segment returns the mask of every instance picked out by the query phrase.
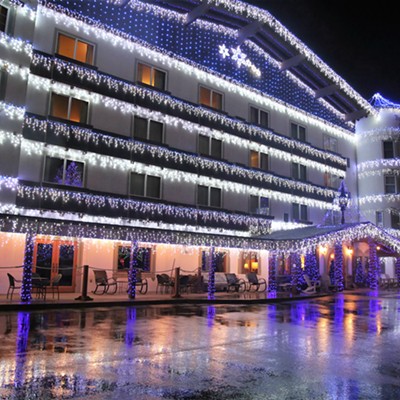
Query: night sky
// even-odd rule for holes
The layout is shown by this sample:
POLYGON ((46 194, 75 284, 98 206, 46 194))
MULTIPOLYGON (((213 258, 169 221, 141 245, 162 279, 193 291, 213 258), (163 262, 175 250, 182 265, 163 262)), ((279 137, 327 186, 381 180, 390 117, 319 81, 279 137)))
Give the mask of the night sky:
POLYGON ((321 0, 243 0, 249 3, 266 9, 284 25, 287 29, 304 43, 363 97, 368 100, 377 92, 392 101, 400 103, 400 40, 399 15, 395 10, 392 3, 385 1, 373 3, 368 5, 366 1, 352 0, 325 1, 321 0))

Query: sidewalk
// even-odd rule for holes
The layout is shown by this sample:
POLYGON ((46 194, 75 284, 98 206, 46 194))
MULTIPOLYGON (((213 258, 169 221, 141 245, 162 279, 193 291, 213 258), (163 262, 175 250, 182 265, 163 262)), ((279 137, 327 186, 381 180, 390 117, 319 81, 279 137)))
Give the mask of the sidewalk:
POLYGON ((158 294, 154 292, 149 292, 146 294, 137 293, 135 299, 129 299, 126 293, 107 294, 99 295, 91 293, 87 295, 91 300, 83 301, 78 299, 82 293, 60 293, 60 299, 58 300, 56 295, 48 294, 45 300, 34 297, 30 302, 21 302, 20 297, 20 292, 15 291, 12 300, 6 298, 6 294, 0 294, 0 311, 34 310, 62 308, 101 307, 109 307, 138 305, 171 304, 240 304, 263 303, 272 303, 290 300, 297 300, 332 295, 332 293, 301 294, 294 296, 286 292, 278 293, 276 297, 272 297, 268 292, 244 292, 240 293, 234 292, 216 292, 214 298, 210 299, 207 293, 183 293, 176 299, 172 293, 158 294))

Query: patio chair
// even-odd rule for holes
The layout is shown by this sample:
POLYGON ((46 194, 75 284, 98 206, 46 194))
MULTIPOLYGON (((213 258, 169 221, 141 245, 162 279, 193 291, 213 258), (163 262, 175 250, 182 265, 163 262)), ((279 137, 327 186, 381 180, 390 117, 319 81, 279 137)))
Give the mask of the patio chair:
POLYGON ((156 293, 158 293, 158 289, 160 288, 160 293, 164 292, 165 293, 169 292, 169 289, 173 287, 174 286, 174 282, 172 280, 167 274, 163 273, 164 274, 158 274, 156 275, 157 281, 156 293))
POLYGON ((146 278, 143 278, 142 273, 142 271, 137 270, 136 277, 136 286, 138 286, 140 294, 146 294, 148 290, 148 282, 146 278))
POLYGON ((47 289, 48 291, 53 293, 53 300, 55 294, 56 292, 59 300, 60 294, 59 289, 61 278, 62 280, 62 274, 58 274, 51 280, 50 284, 47 289))
POLYGON ((245 291, 246 287, 246 282, 242 279, 237 277, 235 273, 225 273, 226 276, 228 284, 227 290, 228 292, 232 289, 237 292, 241 292, 245 291))
POLYGON ((180 293, 184 292, 188 293, 189 291, 189 275, 181 275, 179 278, 179 285, 180 293))
POLYGON ((265 291, 267 287, 267 283, 265 279, 261 277, 258 277, 256 273, 254 272, 250 272, 246 274, 246 275, 248 282, 248 291, 251 291, 253 288, 255 292, 256 291, 265 291), (260 289, 263 287, 263 289, 261 290, 260 289))
POLYGON ((32 289, 31 294, 35 293, 37 297, 37 298, 41 298, 44 300, 46 300, 47 289, 50 282, 48 278, 44 277, 43 277, 38 273, 33 271, 32 276, 32 289))
POLYGON ((304 274, 304 279, 307 285, 307 287, 301 291, 304 293, 315 293, 320 290, 320 288, 321 284, 319 280, 311 280, 309 276, 306 274, 304 274))
POLYGON ((12 300, 12 298, 14 290, 19 289, 21 289, 22 284, 22 280, 18 280, 14 278, 14 276, 9 273, 7 273, 7 274, 9 281, 9 287, 8 289, 6 298, 8 299, 8 298, 10 294, 10 300, 12 300))
POLYGON ((93 290, 93 294, 104 294, 106 293, 111 294, 115 294, 117 290, 117 281, 113 278, 108 278, 107 273, 105 270, 101 270, 97 269, 99 270, 93 270, 94 275, 95 277, 95 281, 96 287, 94 291, 93 290), (102 289, 101 293, 97 291, 101 288, 103 288, 102 289))

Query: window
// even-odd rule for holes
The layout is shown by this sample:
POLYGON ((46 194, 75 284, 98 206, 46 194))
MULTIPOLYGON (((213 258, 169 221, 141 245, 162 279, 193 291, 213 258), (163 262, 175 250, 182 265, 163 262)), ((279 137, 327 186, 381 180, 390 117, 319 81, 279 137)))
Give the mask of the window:
POLYGON ((152 120, 148 120, 137 116, 135 116, 134 120, 133 137, 142 140, 148 140, 157 143, 162 143, 163 139, 163 124, 152 120))
POLYGON ((261 169, 267 172, 268 168, 268 156, 267 154, 251 150, 250 151, 250 167, 255 168, 261 169))
POLYGON ((137 80, 142 83, 156 88, 162 90, 166 90, 166 73, 160 70, 159 70, 152 66, 141 63, 138 63, 137 70, 137 80))
POLYGON ((51 100, 50 115, 54 117, 59 118, 66 119, 75 122, 83 123, 87 123, 88 115, 88 108, 89 104, 88 102, 71 97, 66 96, 53 93, 51 95, 51 100))
POLYGON ((204 186, 202 185, 198 185, 197 192, 197 204, 201 206, 207 206, 219 208, 221 207, 221 189, 217 188, 204 186))
POLYGON ((7 19, 9 11, 8 8, 4 7, 5 6, 0 5, 0 32, 6 32, 7 24, 7 19))
POLYGON ((324 149, 329 151, 337 153, 338 151, 338 142, 337 138, 334 138, 330 136, 326 135, 324 137, 324 149))
POLYGON ((396 229, 400 229, 400 217, 399 213, 394 211, 395 210, 391 210, 390 214, 391 218, 391 228, 396 229))
POLYGON ((400 153, 400 142, 394 141, 383 141, 383 158, 386 159, 390 159, 394 158, 399 157, 400 153))
POLYGON ((260 109, 250 106, 250 112, 249 110, 250 118, 249 116, 250 123, 258 125, 265 128, 268 128, 268 121, 269 123, 268 113, 260 109))
POLYGON ((305 182, 307 179, 306 166, 296 163, 292 163, 292 178, 298 180, 305 182))
MULTIPOLYGON (((152 258, 153 254, 152 253, 152 247, 139 247, 137 251, 136 263, 136 267, 144 272, 151 272, 152 258)), ((124 271, 128 270, 130 266, 131 254, 131 248, 128 244, 127 246, 121 245, 117 245, 117 271, 124 271)))
POLYGON ((289 213, 285 213, 284 212, 283 217, 284 222, 289 222, 289 213))
POLYGON ((383 211, 376 211, 376 225, 379 227, 383 227, 383 211))
POLYGON ((210 89, 200 86, 199 91, 199 104, 207 106, 213 108, 217 110, 222 110, 223 95, 222 94, 210 89))
POLYGON ((135 173, 131 173, 130 186, 130 194, 135 196, 139 196, 159 199, 161 195, 161 178, 159 177, 143 174, 135 173))
POLYGON ((211 138, 207 136, 203 135, 199 135, 198 151, 200 155, 209 156, 220 159, 222 158, 222 141, 217 139, 211 138))
MULTIPOLYGON (((228 254, 227 252, 219 251, 215 251, 214 254, 214 260, 215 272, 226 272, 227 270, 227 266, 228 254)), ((211 263, 211 252, 208 250, 202 250, 201 253, 201 270, 204 272, 209 272, 211 263)))
POLYGON ((74 37, 59 33, 57 43, 57 54, 80 62, 88 64, 93 65, 94 61, 94 47, 93 45, 81 40, 74 37))
POLYGON ((250 198, 250 213, 258 214, 263 215, 269 215, 269 198, 261 196, 257 196, 251 195, 250 198))
POLYGON ((393 142, 391 141, 384 141, 383 144, 383 155, 384 159, 389 159, 394 158, 394 149, 393 142))
POLYGON ((306 131, 305 127, 298 125, 294 123, 291 123, 291 137, 294 139, 304 142, 306 141, 306 131))
POLYGON ((292 206, 292 220, 295 221, 308 221, 308 212, 307 207, 306 205, 302 205, 295 203, 293 203, 292 206))
POLYGON ((259 271, 259 267, 258 254, 255 252, 244 252, 242 253, 241 262, 241 274, 245 274, 250 272, 254 272, 258 273, 259 271))
POLYGON ((392 194, 397 193, 397 186, 396 188, 397 181, 396 177, 394 175, 390 174, 391 175, 385 175, 384 178, 384 190, 385 194, 392 194))
POLYGON ((84 163, 71 160, 52 157, 47 156, 45 164, 44 180, 47 182, 60 184, 81 187, 83 187, 84 177, 84 163))
POLYGON ((0 70, 0 101, 5 99, 6 93, 6 88, 7 72, 4 70, 0 70))
POLYGON ((324 175, 324 185, 327 187, 331 188, 335 188, 335 189, 339 188, 341 179, 340 178, 339 176, 326 172, 324 175))

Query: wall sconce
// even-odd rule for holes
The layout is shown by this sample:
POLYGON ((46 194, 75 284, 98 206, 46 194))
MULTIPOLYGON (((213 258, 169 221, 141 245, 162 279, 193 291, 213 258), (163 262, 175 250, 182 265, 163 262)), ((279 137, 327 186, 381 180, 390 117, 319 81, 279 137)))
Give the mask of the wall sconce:
POLYGON ((320 246, 319 247, 319 252, 320 254, 325 255, 327 252, 327 247, 322 245, 320 246))
POLYGON ((353 252, 353 249, 349 247, 346 249, 346 253, 349 257, 352 256, 353 252))
POLYGON ((334 253, 333 252, 330 256, 330 260, 331 258, 333 260, 335 256, 334 257, 334 253))
POLYGON ((246 262, 244 265, 244 269, 249 269, 249 264, 246 262))

